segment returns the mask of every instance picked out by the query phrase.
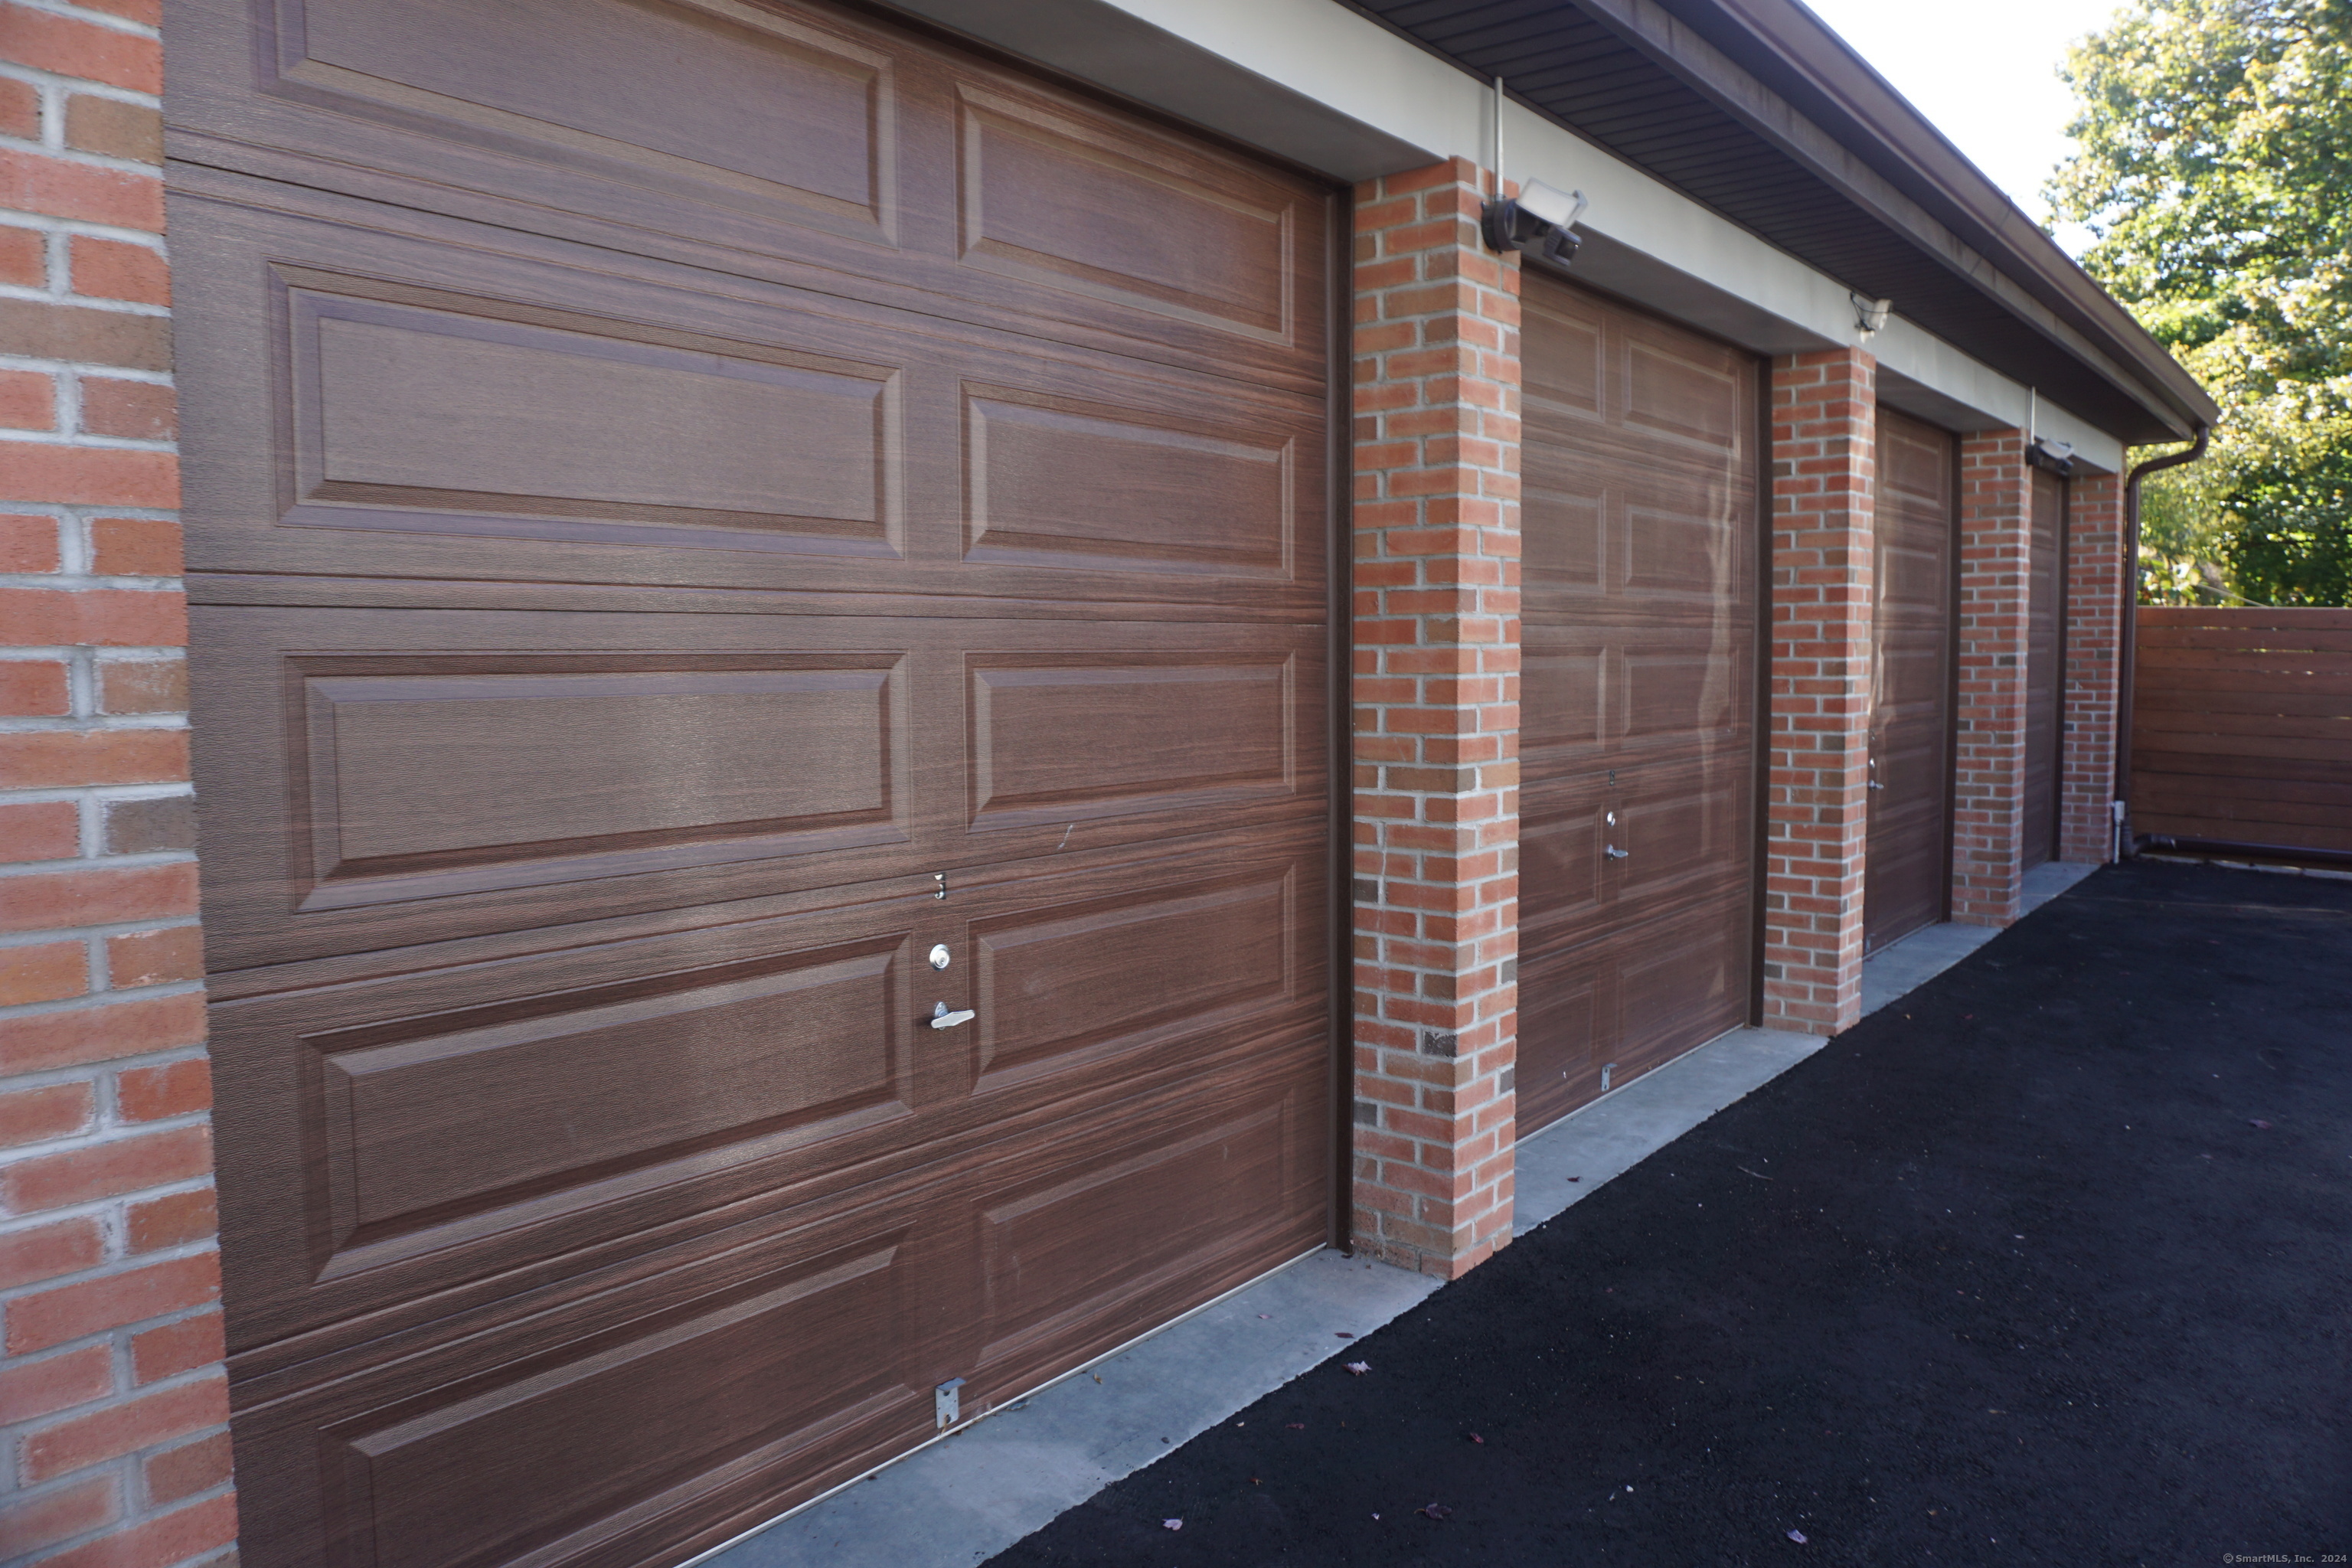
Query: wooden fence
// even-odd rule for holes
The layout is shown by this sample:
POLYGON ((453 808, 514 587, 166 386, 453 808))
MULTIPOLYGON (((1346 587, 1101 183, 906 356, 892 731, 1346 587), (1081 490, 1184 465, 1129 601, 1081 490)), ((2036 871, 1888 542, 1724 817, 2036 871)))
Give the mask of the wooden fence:
POLYGON ((2352 852, 2352 609, 2289 609, 2141 607, 2138 612, 2129 810, 2134 835, 2221 840, 2336 852, 2352 852))

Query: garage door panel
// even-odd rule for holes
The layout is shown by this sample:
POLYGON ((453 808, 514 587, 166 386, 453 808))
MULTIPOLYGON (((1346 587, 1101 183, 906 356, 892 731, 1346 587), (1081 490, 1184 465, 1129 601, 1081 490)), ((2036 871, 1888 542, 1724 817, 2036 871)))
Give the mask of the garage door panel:
POLYGON ((1745 354, 1639 319, 1621 316, 1623 423, 1629 428, 1687 454, 1735 464, 1754 436, 1752 414, 1753 364, 1745 354))
POLYGON ((1108 377, 1080 379, 1055 377, 1055 388, 996 386, 968 380, 962 387, 965 440, 965 562, 1187 576, 1245 576, 1278 582, 1295 572, 1303 517, 1311 537, 1322 500, 1320 484, 1301 473, 1302 441, 1312 438, 1309 421, 1236 416, 1230 404, 1188 407, 1166 397, 1149 409, 1133 401, 1131 388, 1114 393, 1108 377), (1068 395, 1081 386, 1094 397, 1068 395))
POLYGON ((1531 879, 1542 889, 1542 899, 1523 903, 1521 913, 1521 953, 1553 943, 1559 933, 1580 928, 1607 894, 1601 872, 1607 792, 1597 778, 1582 790, 1550 788, 1539 795, 1522 792, 1520 862, 1523 884, 1531 879))
POLYGON ((667 1165, 660 1176, 676 1181, 680 1162, 780 1132, 810 1140, 840 1135, 911 1112, 917 1100, 909 939, 895 934, 681 974, 656 975, 563 996, 564 1010, 516 1018, 501 1006, 308 1037, 305 1068, 317 1074, 312 1130, 323 1145, 311 1202, 329 1215, 331 1253, 315 1274, 325 1280, 448 1241, 493 1211, 506 1223, 582 1205, 591 1189, 614 1190, 614 1177, 667 1165))
POLYGON ((284 0, 264 10, 274 79, 263 91, 282 102, 316 104, 386 128, 369 141, 372 163, 396 163, 403 153, 427 170, 461 146, 505 155, 499 163, 530 166, 541 181, 568 172, 583 207, 652 217, 660 196, 713 203, 785 223, 833 218, 838 230, 885 240, 891 216, 883 179, 896 117, 891 57, 852 37, 753 7, 598 0, 441 0, 392 10, 358 0, 284 0))
POLYGON ((1318 631, 1196 623, 1066 622, 1042 637, 1033 623, 845 616, 803 617, 199 607, 194 678, 205 689, 236 693, 196 735, 205 852, 222 868, 207 889, 217 971, 446 942, 559 920, 566 922, 971 867, 1319 818, 1326 779, 1318 712, 1326 661, 1318 631))
MULTIPOLYGON (((1721 883, 1724 861, 1742 859, 1752 848, 1752 816, 1746 780, 1724 777, 1731 767, 1691 767, 1687 780, 1657 783, 1620 775, 1623 798, 1611 838, 1630 858, 1612 864, 1612 896, 1638 900, 1668 899, 1707 891, 1721 883)), ((1744 749, 1737 761, 1748 761, 1744 749)))
POLYGON ((967 658, 971 830, 976 833, 1133 813, 1286 798, 1297 794, 1298 739, 1291 721, 1298 707, 1299 658, 1266 648, 1245 659, 1196 652, 1094 655, 1073 649, 1069 655, 1029 653, 967 658), (1106 744, 1101 751, 1070 744, 1081 734, 1106 744))
POLYGON ((909 901, 847 914, 825 914, 496 965, 462 989, 436 974, 213 1009, 225 1266, 242 1343, 255 1343, 588 1247, 644 1250, 667 1226, 897 1146, 919 1105, 954 1100, 964 1091, 956 1066, 919 1056, 909 901))
POLYGON ((389 1568, 505 1563, 621 1565, 678 1561, 717 1522, 752 1510, 764 1515, 930 1428, 930 1388, 908 1384, 897 1356, 872 1352, 875 1327, 918 1332, 930 1309, 922 1208, 904 1193, 818 1229, 779 1233, 622 1279, 525 1317, 433 1343, 408 1335, 373 1363, 330 1357, 292 1394, 257 1397, 264 1386, 246 1383, 231 1422, 241 1465, 286 1483, 254 1489, 240 1509, 240 1548, 249 1560, 268 1563, 362 1563, 389 1568))
POLYGON ((1548 1126, 1597 1093, 1600 1042, 1616 1038, 1617 997, 1612 975, 1602 973, 1602 954, 1589 945, 1580 951, 1523 952, 1519 961, 1520 1007, 1515 1089, 1518 1115, 1529 1130, 1548 1126))
POLYGON ((1045 1378, 1320 1242, 1327 1117, 1321 1062, 1303 1056, 1281 1067, 1234 1064, 1199 1082, 1162 1086, 1137 1104, 1134 1124, 1093 1115, 1038 1125, 962 1168, 949 1192, 910 1176, 819 1226, 757 1228, 719 1252, 699 1247, 505 1322, 465 1319, 399 1338, 390 1357, 369 1346, 329 1357, 295 1393, 245 1401, 233 1421, 241 1459, 306 1482, 256 1497, 243 1517, 245 1551, 261 1563, 358 1561, 395 1568, 502 1563, 609 1564, 672 1562, 725 1535, 709 1521, 768 1517, 929 1433, 932 1384, 961 1374, 967 1415, 1025 1393, 1045 1378))
POLYGON ((349 1522, 327 1517, 327 1534, 365 1543, 353 1558, 386 1568, 469 1568, 519 1561, 633 1561, 656 1531, 630 1526, 698 1501, 745 1470, 766 1468, 839 1430, 894 1417, 902 1429, 918 1421, 916 1395, 868 1353, 869 1324, 891 1313, 891 1251, 885 1247, 673 1321, 634 1324, 610 1341, 575 1343, 566 1362, 380 1426, 388 1411, 337 1428, 349 1522), (602 1417, 616 1408, 632 1412, 625 1423, 602 1417))
POLYGON ((295 869, 299 912, 450 896, 538 882, 578 881, 744 854, 794 855, 908 841, 913 828, 906 747, 907 658, 884 654, 717 658, 677 656, 290 657, 284 672, 298 688, 289 743, 292 787, 307 796, 310 830, 295 869), (795 766, 780 771, 774 759, 789 752, 795 766))
POLYGON ((1604 412, 1609 401, 1607 376, 1609 365, 1602 313, 1589 307, 1588 302, 1556 290, 1525 291, 1522 303, 1523 342, 1532 351, 1523 354, 1523 407, 1530 416, 1570 424, 1587 422, 1593 432, 1605 432, 1604 412))
POLYGON ((1525 636, 1521 672, 1522 759, 1538 754, 1563 761, 1601 745, 1607 702, 1610 659, 1606 643, 1586 638, 1544 635, 1531 629, 1525 636))
POLYGON ((1184 602, 1320 615, 1326 566, 1318 539, 1324 518, 1320 399, 1235 384, 1195 367, 1140 373, 1133 363, 808 294, 656 268, 488 229, 464 230, 478 249, 182 196, 173 205, 174 237, 202 261, 188 268, 182 372, 250 390, 189 407, 191 572, 258 572, 379 576, 391 601, 429 599, 436 582, 499 580, 1055 599, 1076 613, 1105 601, 1184 602))
POLYGON ((1322 1239, 1313 1226, 1302 1225, 1297 1195, 1314 1178, 1298 1162, 1322 1145, 1306 1124, 1320 1118, 1313 1086, 1293 1072, 1276 1095, 1259 1089, 1219 1114, 1193 1117, 1143 1142, 1084 1139, 1076 1157, 1042 1171, 1024 1171, 978 1203, 988 1337, 980 1360, 988 1385, 1009 1392, 1023 1382, 1019 1369, 1081 1358, 1108 1321, 1155 1316, 1113 1308, 1111 1302, 1144 1297, 1198 1300, 1248 1278, 1253 1258, 1293 1257, 1322 1239))
POLYGON ((971 1077, 981 1093, 1012 1091, 1049 1074, 1099 1070, 1115 1058, 1178 1042, 1182 1037, 1260 1014, 1312 1021, 1323 966, 1315 945, 1322 924, 1305 905, 1316 891, 1300 884, 1307 865, 1269 862, 1253 870, 1162 881, 1111 896, 1036 903, 1015 913, 968 915, 961 948, 971 955, 973 1004, 979 1014, 971 1040, 971 1077))
POLYGON ((550 1269, 642 1254, 767 1213, 804 1211, 898 1172, 968 1161, 995 1142, 1074 1117, 1112 1117, 1134 1095, 1230 1073, 1327 1070, 1326 849, 1311 826, 1237 853, 1209 846, 1140 865, 1126 855, 1048 876, 1021 866, 988 868, 941 899, 872 888, 866 901, 656 937, 572 945, 535 955, 213 1007, 226 1268, 242 1348, 307 1332, 339 1344, 442 1315, 543 1288, 550 1269), (980 1015, 954 1031, 926 1026, 938 1005, 980 1015), (944 973, 923 961, 935 944, 950 954, 944 973))
POLYGON ((1748 937, 1752 917, 1745 888, 1696 900, 1666 921, 1629 928, 1621 955, 1622 1031, 1612 1087, 1747 1022, 1749 998, 1748 937))
POLYGON ((1243 376, 1263 371, 1300 385, 1300 360, 1320 358, 1328 202, 1320 192, 1210 147, 823 4, 754 6, 717 0, 599 0, 583 9, 547 1, 437 0, 425 19, 364 0, 189 0, 170 111, 176 158, 503 226, 1025 332, 1039 328, 1166 363, 1215 359, 1243 376))
POLYGON ((382 301, 336 291, 332 279, 280 271, 289 319, 294 502, 278 525, 898 559, 904 552, 901 390, 896 367, 785 352, 713 353, 593 330, 576 319, 559 328, 513 320, 531 312, 500 300, 471 300, 460 310, 382 301))
POLYGON ((960 245, 966 264, 1046 287, 1071 289, 1276 342, 1288 342, 1297 331, 1289 281, 1298 236, 1296 198, 1281 188, 1205 156, 1086 115, 965 82, 959 85, 960 245))

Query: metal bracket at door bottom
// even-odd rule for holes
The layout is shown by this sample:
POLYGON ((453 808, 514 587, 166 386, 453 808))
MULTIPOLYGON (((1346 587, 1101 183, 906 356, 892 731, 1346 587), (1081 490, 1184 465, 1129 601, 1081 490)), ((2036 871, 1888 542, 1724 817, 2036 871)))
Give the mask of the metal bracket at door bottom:
POLYGON ((934 1013, 928 1021, 930 1027, 936 1030, 954 1027, 971 1021, 976 1016, 976 1010, 966 1009, 950 1012, 944 1002, 936 1003, 934 1013))
POLYGON ((935 1386, 935 1430, 945 1431, 961 1421, 960 1391, 966 1380, 960 1377, 944 1382, 935 1386))

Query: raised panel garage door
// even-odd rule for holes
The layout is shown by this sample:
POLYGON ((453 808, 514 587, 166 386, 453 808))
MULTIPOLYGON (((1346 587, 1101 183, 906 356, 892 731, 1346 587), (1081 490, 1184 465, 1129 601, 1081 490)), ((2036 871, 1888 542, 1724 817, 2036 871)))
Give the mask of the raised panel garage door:
POLYGON ((1874 521, 1873 672, 1864 912, 1865 951, 1874 952, 1945 917, 1947 904, 1952 768, 1951 731, 1954 668, 1957 442, 1947 433, 1881 406, 1876 420, 1878 480, 1874 521))
POLYGON ((2067 481, 2039 468, 2032 472, 2027 636, 2027 679, 2022 793, 2021 868, 2028 868, 2057 858, 2063 744, 2067 481))
POLYGON ((1328 191, 850 11, 682 0, 188 0, 173 9, 173 187, 226 1285, 244 1563, 406 1568, 675 1563, 931 1434, 935 1385, 958 1377, 969 1415, 1322 1242, 1329 1222, 1328 191))
POLYGON ((1756 363, 1744 353, 1615 305, 1531 268, 1523 276, 1523 622, 1518 1100, 1521 1129, 1530 1130, 1748 1019, 1753 975, 1758 565, 1756 363))

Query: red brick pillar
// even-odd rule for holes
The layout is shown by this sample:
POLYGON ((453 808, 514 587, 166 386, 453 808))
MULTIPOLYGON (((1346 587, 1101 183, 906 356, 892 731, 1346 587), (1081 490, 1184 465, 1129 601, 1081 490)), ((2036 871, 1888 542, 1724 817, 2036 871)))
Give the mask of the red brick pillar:
POLYGON ((1875 361, 1858 348, 1785 357, 1772 365, 1770 712, 1769 724, 1768 862, 1765 921, 1765 1022, 1769 1026, 1826 1034, 1847 1028, 1860 1018, 1871 680, 1875 456, 1875 361))
POLYGON ((1354 376, 1355 1145, 1355 1241, 1388 1261, 1451 1279, 1507 1244, 1511 1235, 1516 1019, 1518 618, 1518 271, 1480 244, 1480 171, 1460 160, 1358 187, 1356 216, 1354 376))
POLYGON ((2112 818, 2121 605, 2125 572, 2120 478, 2112 474, 2078 473, 2070 483, 2066 573, 2067 577, 2060 855, 2067 862, 2099 864, 2113 858, 2112 818))
POLYGON ((16 290, 0 301, 0 1559, 61 1568, 226 1562, 235 1537, 222 1352, 185 709, 167 268, 162 240, 160 49, 152 2, 90 0, 96 9, 38 8, 0 1, 0 50, 16 68, 0 88, 0 281, 16 290))
POLYGON ((1966 923, 2003 926, 2021 912, 2032 488, 2022 431, 2005 428, 1964 437, 1961 448, 1961 546, 1959 655, 1951 917, 1966 923))

